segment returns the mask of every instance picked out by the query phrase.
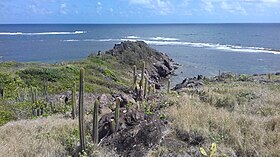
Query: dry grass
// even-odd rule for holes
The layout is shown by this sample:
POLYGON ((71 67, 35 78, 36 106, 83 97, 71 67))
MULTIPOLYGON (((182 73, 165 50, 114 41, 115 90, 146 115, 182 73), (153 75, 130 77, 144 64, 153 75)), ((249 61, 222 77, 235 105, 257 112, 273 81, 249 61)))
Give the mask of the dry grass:
POLYGON ((77 128, 77 121, 72 120, 63 118, 61 115, 57 115, 49 117, 32 120, 22 120, 8 123, 0 128, 0 157, 16 156, 14 157, 20 156, 24 156, 28 157, 39 156, 49 157, 62 156, 66 156, 67 152, 63 143, 63 142, 69 135, 74 128, 77 128))
POLYGON ((216 84, 207 87, 201 91, 193 91, 181 94, 179 98, 169 98, 177 104, 171 107, 166 111, 168 116, 172 119, 172 125, 175 129, 179 129, 187 132, 196 131, 201 132, 206 139, 206 141, 202 147, 208 148, 215 141, 218 145, 218 154, 226 154, 229 156, 279 156, 280 152, 280 116, 279 112, 280 102, 279 91, 272 89, 267 85, 262 85, 250 83, 233 84, 216 84), (235 105, 235 108, 229 110, 227 102, 235 105), (208 100, 212 96, 211 101, 208 100))

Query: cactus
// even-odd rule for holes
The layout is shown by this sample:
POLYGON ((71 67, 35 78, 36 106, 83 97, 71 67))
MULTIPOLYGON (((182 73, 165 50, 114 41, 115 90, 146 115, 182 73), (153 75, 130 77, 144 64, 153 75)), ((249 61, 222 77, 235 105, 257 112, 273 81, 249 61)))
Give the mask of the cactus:
POLYGON ((155 84, 152 85, 153 94, 157 93, 156 92, 155 84))
POLYGON ((117 131, 119 128, 119 123, 120 109, 120 101, 121 101, 119 97, 116 99, 115 117, 115 126, 116 126, 115 130, 117 131))
POLYGON ((34 90, 32 86, 30 87, 31 101, 33 105, 35 102, 35 98, 33 90, 34 90))
POLYGON ((145 67, 145 63, 143 60, 142 66, 142 70, 140 84, 140 88, 143 89, 144 83, 144 75, 145 67))
POLYGON ((271 78, 271 73, 268 73, 268 80, 272 79, 271 78))
POLYGON ((168 81, 167 94, 170 94, 171 81, 170 78, 168 81))
POLYGON ((72 95, 72 118, 75 119, 76 115, 76 84, 77 83, 73 82, 72 95))
POLYGON ((144 98, 148 97, 147 96, 148 82, 147 76, 146 78, 145 76, 145 80, 144 93, 144 98))
POLYGON ((221 79, 221 71, 219 70, 218 80, 220 81, 221 79))
POLYGON ((114 120, 112 118, 110 121, 110 129, 111 133, 114 133, 116 128, 116 125, 114 120))
POLYGON ((80 142, 81 151, 82 153, 85 149, 86 143, 85 134, 84 117, 84 95, 83 97, 84 93, 84 78, 85 72, 84 68, 81 68, 80 71, 80 78, 79 95, 79 126, 80 142))
POLYGON ((152 84, 151 83, 148 87, 148 95, 151 95, 152 88, 152 84))
POLYGON ((133 90, 136 88, 137 84, 137 76, 136 72, 137 68, 135 64, 133 67, 133 90))
POLYGON ((45 101, 48 102, 48 81, 45 80, 44 85, 44 91, 45 101))
POLYGON ((98 136, 98 114, 99 102, 97 99, 94 104, 93 120, 93 143, 97 145, 98 143, 98 139, 99 141, 98 136))

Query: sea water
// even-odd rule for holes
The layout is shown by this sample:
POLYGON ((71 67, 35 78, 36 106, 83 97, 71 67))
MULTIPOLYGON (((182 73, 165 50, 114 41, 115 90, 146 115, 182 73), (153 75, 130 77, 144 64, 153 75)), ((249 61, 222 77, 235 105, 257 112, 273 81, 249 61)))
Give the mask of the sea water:
POLYGON ((65 25, 0 25, 0 61, 39 62, 47 62, 52 63, 64 61, 78 60, 87 56, 91 53, 97 53, 99 50, 104 51, 110 49, 117 43, 128 40, 133 41, 139 40, 144 41, 154 48, 162 52, 166 53, 177 62, 182 65, 176 72, 178 75, 175 80, 175 83, 186 77, 192 77, 200 74, 208 76, 217 75, 219 70, 223 72, 232 72, 242 74, 267 73, 280 71, 280 24, 158 24, 150 25, 146 24, 132 25, 113 25, 75 24, 69 24, 65 25))

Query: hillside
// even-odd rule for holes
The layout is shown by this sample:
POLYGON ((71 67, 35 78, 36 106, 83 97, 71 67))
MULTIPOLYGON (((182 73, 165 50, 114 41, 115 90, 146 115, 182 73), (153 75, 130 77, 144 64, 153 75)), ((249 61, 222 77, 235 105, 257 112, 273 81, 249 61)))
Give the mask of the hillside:
MULTIPOLYGON (((180 84, 176 85, 171 92, 159 89, 165 78, 174 72, 176 65, 168 56, 153 49, 143 42, 123 42, 114 46, 112 50, 90 55, 86 60, 56 64, 28 63, 2 62, 0 68, 1 89, 6 92, 0 92, 4 96, 0 102, 1 115, 0 140, 0 156, 141 156, 256 156, 278 156, 280 152, 280 100, 279 96, 280 90, 280 74, 258 75, 251 76, 245 75, 236 75, 227 73, 220 76, 209 78, 201 76, 194 78, 187 78, 180 84), (71 117, 72 90, 74 80, 79 91, 79 68, 85 68, 85 109, 86 149, 83 155, 80 152, 78 120, 71 117), (98 130, 99 136, 97 147, 93 142, 93 103, 98 99, 100 103, 98 110, 98 130), (137 84, 140 84, 143 60, 146 66, 144 72, 149 88, 144 96, 145 88, 139 89, 138 85, 133 90, 133 66, 136 65, 137 84), (121 99, 119 114, 119 128, 115 130, 111 126, 116 118, 116 99, 121 99), (36 101, 32 101, 33 94, 37 89, 36 101), (33 115, 33 110, 40 111, 39 115, 33 115), (151 85, 155 85, 158 89, 154 90, 151 85)), ((78 99, 78 92, 75 93, 78 99)))

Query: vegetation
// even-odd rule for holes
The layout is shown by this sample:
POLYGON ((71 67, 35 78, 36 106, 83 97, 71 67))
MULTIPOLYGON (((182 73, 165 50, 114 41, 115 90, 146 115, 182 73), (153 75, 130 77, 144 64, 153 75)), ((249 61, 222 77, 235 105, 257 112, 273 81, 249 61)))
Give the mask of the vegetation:
MULTIPOLYGON (((112 109, 108 109, 110 113, 107 129, 116 136, 122 133, 124 117, 132 113, 132 117, 125 117, 127 121, 134 121, 137 129, 149 125, 147 121, 155 123, 161 120, 168 123, 166 136, 159 141, 164 140, 172 137, 174 147, 161 144, 153 148, 149 154, 151 156, 175 156, 181 153, 186 154, 206 156, 276 156, 280 154, 280 91, 279 76, 271 74, 263 76, 255 76, 241 75, 237 78, 230 77, 224 80, 220 74, 218 80, 204 79, 204 83, 201 87, 187 88, 179 92, 171 90, 171 81, 167 81, 167 91, 156 91, 155 85, 144 75, 148 73, 145 68, 145 62, 140 62, 132 67, 132 58, 128 59, 129 64, 123 64, 125 57, 118 58, 103 53, 99 55, 91 55, 85 60, 60 64, 23 63, 9 62, 0 63, 0 156, 39 156, 115 156, 114 152, 98 145, 99 140, 99 118, 105 114, 100 114, 101 103, 95 98, 94 109, 86 110, 87 106, 84 101, 84 96, 88 93, 98 94, 105 93, 113 94, 128 91, 134 96, 135 103, 129 102, 124 107, 122 99, 119 95, 115 97, 115 105, 111 103, 112 109), (76 93, 79 89, 79 121, 76 117, 76 93), (62 99, 60 94, 67 91, 71 91, 72 100, 62 99), (137 81, 137 72, 136 65, 141 68, 141 77, 137 81), (143 112, 145 119, 140 122, 136 120, 143 112), (59 100, 52 102, 48 98, 58 96, 59 100), (266 80, 262 83, 253 82, 254 79, 266 80), (122 70, 132 68, 133 72, 129 70, 122 70), (183 147, 176 147, 182 143, 183 147), (78 88, 75 82, 80 83, 78 88)), ((153 131, 155 127, 143 130, 153 131)), ((133 137, 136 132, 130 132, 133 137)), ((125 51, 124 56, 129 55, 125 51)))
POLYGON ((194 132, 202 135, 205 140, 199 145, 204 148, 210 148, 212 143, 217 143, 217 156, 236 156, 276 156, 280 154, 280 144, 279 139, 280 123, 280 110, 279 106, 280 102, 279 93, 280 86, 279 83, 269 83, 261 84, 253 82, 243 81, 231 81, 227 80, 226 82, 216 82, 210 83, 201 89, 190 89, 177 95, 169 96, 166 101, 170 104, 175 104, 166 110, 167 117, 171 119, 173 129, 182 132, 189 133, 194 132))
MULTIPOLYGON (((47 83, 47 95, 55 95, 67 91, 71 91, 73 88, 73 82, 79 82, 79 70, 81 67, 85 68, 85 83, 86 85, 85 92, 90 93, 117 93, 121 92, 121 89, 125 89, 132 85, 133 80, 129 79, 129 71, 124 71, 120 69, 130 69, 131 67, 125 64, 120 63, 120 61, 109 55, 106 58, 94 55, 90 55, 87 59, 81 61, 56 64, 30 63, 26 63, 6 62, 0 63, 0 88, 1 90, 4 86, 5 98, 0 97, 0 107, 1 111, 0 122, 0 126, 11 120, 14 120, 24 118, 31 118, 34 116, 26 113, 31 113, 32 107, 34 104, 31 99, 32 95, 30 92, 31 88, 36 88, 38 92, 37 91, 38 102, 36 102, 36 106, 42 106, 39 108, 44 108, 51 107, 46 105, 45 98, 46 91, 45 87, 47 83)), ((62 108, 59 110, 53 112, 65 112, 62 108)), ((48 114, 54 113, 50 111, 48 114)))

